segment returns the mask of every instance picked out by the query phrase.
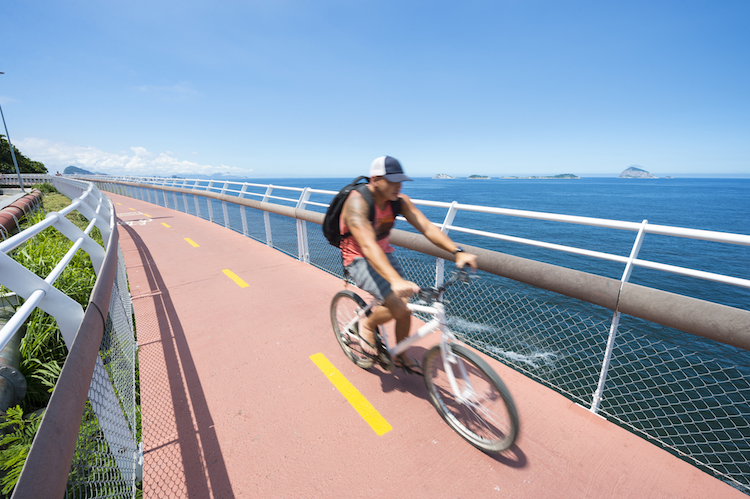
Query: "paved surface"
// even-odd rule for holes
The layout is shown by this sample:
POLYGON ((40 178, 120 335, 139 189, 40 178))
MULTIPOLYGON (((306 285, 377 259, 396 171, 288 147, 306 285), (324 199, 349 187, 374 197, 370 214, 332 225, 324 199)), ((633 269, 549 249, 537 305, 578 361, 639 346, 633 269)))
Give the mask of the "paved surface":
POLYGON ((521 432, 515 446, 499 457, 490 457, 471 447, 446 426, 430 404, 421 378, 356 368, 341 352, 330 329, 329 300, 342 286, 341 280, 243 236, 196 217, 110 193, 118 213, 121 246, 125 258, 135 310, 140 357, 144 453, 144 498, 322 497, 539 498, 581 497, 642 498, 747 498, 744 494, 498 363, 492 363, 513 393, 521 419, 521 432), (309 357, 322 353, 369 401, 394 429, 379 437, 328 380, 309 357), (223 271, 228 270, 248 285, 241 287, 223 271))

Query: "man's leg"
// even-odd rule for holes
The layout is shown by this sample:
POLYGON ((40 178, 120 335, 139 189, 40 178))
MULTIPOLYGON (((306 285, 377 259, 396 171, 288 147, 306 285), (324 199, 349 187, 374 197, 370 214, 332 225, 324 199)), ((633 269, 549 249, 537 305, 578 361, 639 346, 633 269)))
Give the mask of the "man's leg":
MULTIPOLYGON (((397 343, 401 341, 409 335, 411 323, 411 311, 405 306, 409 300, 398 298, 392 292, 386 297, 384 306, 379 305, 373 309, 371 315, 364 320, 360 322, 360 336, 369 343, 374 345, 375 339, 375 330, 379 325, 384 324, 392 319, 396 319, 395 330, 397 343)), ((364 345, 367 353, 375 354, 374 349, 370 349, 367 345, 364 345)))
MULTIPOLYGON (((397 341, 400 341, 408 336, 411 323, 411 313, 406 306, 408 299, 400 299, 391 292, 390 285, 385 279, 380 276, 364 258, 358 258, 346 269, 359 287, 372 294, 377 299, 382 300, 385 305, 378 305, 373 308, 370 316, 361 321, 359 331, 360 337, 366 342, 362 342, 362 347, 365 353, 376 356, 377 352, 371 345, 375 345, 376 330, 378 326, 396 318, 396 333, 397 341)), ((389 253, 388 257, 391 263, 400 275, 403 275, 403 271, 393 255, 389 253)))

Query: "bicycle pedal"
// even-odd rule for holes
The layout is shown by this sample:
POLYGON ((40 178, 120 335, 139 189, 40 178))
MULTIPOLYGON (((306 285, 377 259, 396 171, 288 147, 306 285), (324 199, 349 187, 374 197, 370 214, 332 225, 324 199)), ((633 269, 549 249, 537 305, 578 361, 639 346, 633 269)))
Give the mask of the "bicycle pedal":
POLYGON ((393 362, 389 354, 381 347, 378 358, 378 363, 385 371, 390 372, 393 370, 393 362))
POLYGON ((379 363, 382 368, 386 371, 389 372, 393 371, 393 366, 394 368, 393 362, 391 362, 390 357, 385 356, 381 354, 379 358, 379 363))

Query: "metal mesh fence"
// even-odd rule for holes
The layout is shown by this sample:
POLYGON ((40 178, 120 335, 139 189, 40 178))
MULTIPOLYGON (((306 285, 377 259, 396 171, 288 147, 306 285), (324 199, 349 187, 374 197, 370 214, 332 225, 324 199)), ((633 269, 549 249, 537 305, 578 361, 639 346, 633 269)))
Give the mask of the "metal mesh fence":
POLYGON ((137 430, 137 411, 135 387, 136 345, 133 327, 133 311, 122 254, 118 247, 118 267, 109 306, 107 321, 92 379, 79 433, 66 491, 66 498, 115 497, 135 497, 140 465, 139 454, 134 442, 140 440, 137 430))
MULTIPOLYGON (((657 444, 750 495, 750 371, 750 352, 742 350, 633 317, 622 315, 599 413, 615 423, 657 444)), ((469 287, 455 286, 449 289, 445 297, 451 327, 466 343, 562 394, 577 403, 589 408, 598 383, 613 315, 611 310, 480 271, 480 278, 469 287)), ((296 221, 279 215, 266 216, 258 210, 247 208, 244 223, 240 207, 228 203, 226 223, 219 201, 213 201, 214 221, 267 244, 266 223, 268 219, 272 246, 294 257, 298 257, 296 221)), ((317 225, 307 224, 307 242, 311 264, 335 275, 344 275, 339 251, 328 244, 317 225)), ((422 286, 434 285, 436 273, 435 258, 402 248, 396 252, 407 278, 422 286)), ((197 202, 173 203, 170 207, 209 219, 206 197, 197 202), (200 211, 191 209, 200 205, 200 211)), ((163 196, 148 197, 163 206, 163 196)))
MULTIPOLYGON (((750 494, 750 352, 702 338, 630 316, 622 316, 599 414, 635 433, 657 443, 669 451, 745 492, 750 494)), ((579 404, 589 408, 598 382, 613 314, 610 310, 490 274, 480 273, 480 278, 469 287, 454 286, 445 293, 450 326, 466 343, 557 391, 579 404)), ((435 265, 414 263, 427 258, 412 251, 399 249, 399 260, 409 279, 421 285, 429 285, 435 265)))

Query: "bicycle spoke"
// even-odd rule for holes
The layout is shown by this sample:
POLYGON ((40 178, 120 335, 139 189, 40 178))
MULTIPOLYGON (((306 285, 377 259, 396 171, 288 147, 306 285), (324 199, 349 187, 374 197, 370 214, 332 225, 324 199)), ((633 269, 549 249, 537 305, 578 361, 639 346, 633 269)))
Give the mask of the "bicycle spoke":
POLYGON ((425 356, 425 380, 433 403, 448 424, 466 440, 483 450, 490 452, 497 452, 508 448, 515 439, 518 423, 514 405, 507 390, 494 372, 473 354, 462 347, 455 346, 452 353, 457 357, 455 363, 449 363, 449 372, 445 371, 439 348, 435 347, 425 356))
POLYGON ((363 352, 359 342, 357 331, 358 324, 356 320, 363 309, 366 306, 360 297, 350 291, 340 291, 334 298, 331 305, 331 320, 335 335, 338 342, 347 357, 360 367, 367 368, 373 366, 374 360, 363 352))

